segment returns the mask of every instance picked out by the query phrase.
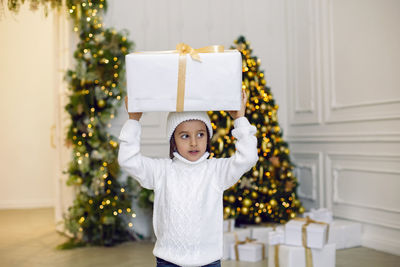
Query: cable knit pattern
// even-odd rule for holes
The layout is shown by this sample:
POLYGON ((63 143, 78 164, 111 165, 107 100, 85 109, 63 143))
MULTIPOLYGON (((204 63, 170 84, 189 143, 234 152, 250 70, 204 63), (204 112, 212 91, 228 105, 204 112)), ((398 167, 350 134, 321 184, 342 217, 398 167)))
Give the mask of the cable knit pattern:
POLYGON ((237 138, 235 155, 229 158, 219 159, 206 159, 210 155, 206 152, 197 162, 190 162, 176 152, 173 159, 155 159, 143 156, 140 152, 140 141, 141 127, 139 122, 134 120, 128 120, 122 128, 120 136, 120 145, 118 159, 120 166, 136 179, 145 188, 154 189, 155 197, 154 202, 153 225, 157 240, 153 252, 155 256, 181 266, 202 266, 222 258, 223 234, 223 191, 236 183, 242 175, 250 169, 258 160, 257 149, 257 140, 254 135, 256 130, 244 116, 234 121, 235 128, 232 132, 233 136, 237 138))

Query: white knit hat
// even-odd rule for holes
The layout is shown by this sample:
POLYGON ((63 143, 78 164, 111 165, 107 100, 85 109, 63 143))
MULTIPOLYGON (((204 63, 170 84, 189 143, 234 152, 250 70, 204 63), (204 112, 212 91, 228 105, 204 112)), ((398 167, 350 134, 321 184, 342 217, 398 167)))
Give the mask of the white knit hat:
POLYGON ((168 114, 167 121, 166 131, 167 137, 168 142, 169 142, 177 126, 181 123, 185 121, 192 120, 199 120, 205 123, 209 133, 210 140, 213 134, 213 131, 210 119, 206 111, 191 111, 189 112, 171 112, 168 114))

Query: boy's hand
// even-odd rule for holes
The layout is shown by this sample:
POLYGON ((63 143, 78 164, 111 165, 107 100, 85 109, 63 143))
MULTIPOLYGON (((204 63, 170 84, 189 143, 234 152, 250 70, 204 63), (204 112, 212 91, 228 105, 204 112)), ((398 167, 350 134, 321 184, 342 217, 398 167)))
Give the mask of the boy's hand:
POLYGON ((238 119, 236 118, 242 117, 246 114, 245 113, 247 102, 247 95, 244 88, 243 90, 242 88, 242 100, 241 109, 237 111, 228 111, 228 112, 231 116, 234 119, 238 119))
POLYGON ((131 119, 139 121, 142 115, 142 112, 128 112, 128 98, 129 97, 125 96, 125 106, 129 116, 129 119, 131 119))

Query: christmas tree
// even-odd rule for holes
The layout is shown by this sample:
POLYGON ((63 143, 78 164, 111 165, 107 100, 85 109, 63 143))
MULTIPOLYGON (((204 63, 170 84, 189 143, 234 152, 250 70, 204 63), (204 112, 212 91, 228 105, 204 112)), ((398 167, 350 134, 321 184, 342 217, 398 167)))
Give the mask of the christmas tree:
MULTIPOLYGON (((74 187, 76 194, 75 199, 67 214, 63 214, 66 233, 61 233, 69 237, 68 241, 57 247, 61 249, 90 245, 112 246, 121 242, 134 239, 129 228, 133 224, 129 221, 137 216, 131 209, 135 186, 133 180, 130 176, 125 182, 119 180, 120 170, 117 160, 118 146, 116 138, 107 132, 107 128, 111 127, 110 120, 115 117, 125 95, 124 76, 125 55, 133 48, 133 43, 126 38, 126 33, 103 27, 102 17, 107 7, 107 0, 89 0, 85 1, 71 0, 62 1, 58 0, 30 0, 30 9, 36 10, 43 5, 46 16, 50 8, 60 10, 62 6, 74 21, 73 30, 80 36, 74 55, 76 62, 75 70, 68 70, 65 77, 68 83, 69 95, 69 102, 65 108, 71 119, 66 138, 66 145, 72 147, 72 159, 67 170, 68 178, 67 184, 74 187)), ((9 0, 7 5, 9 10, 17 14, 24 0, 9 0)))
POLYGON ((127 39, 126 34, 120 33, 112 29, 105 28, 102 22, 102 15, 107 6, 106 0, 84 2, 72 0, 66 2, 68 12, 75 22, 74 31, 78 32, 80 40, 74 53, 76 61, 76 69, 67 71, 66 78, 70 92, 69 97, 70 101, 65 108, 70 115, 71 121, 67 135, 67 144, 72 146, 72 159, 66 172, 69 176, 68 185, 75 186, 77 192, 75 200, 64 216, 66 230, 73 236, 58 248, 66 248, 85 245, 94 245, 111 246, 134 238, 128 228, 133 226, 129 218, 137 216, 131 209, 132 197, 132 178, 123 183, 119 180, 120 170, 117 159, 118 151, 118 144, 116 138, 107 132, 107 128, 111 127, 110 120, 114 118, 124 96, 124 72, 125 56, 134 45, 127 39))
MULTIPOLYGON (((282 138, 282 131, 278 123, 277 114, 278 107, 275 103, 270 89, 266 84, 263 71, 259 70, 261 60, 251 55, 252 50, 244 37, 240 36, 235 42, 235 46, 231 47, 239 50, 242 54, 243 78, 242 86, 246 91, 248 98, 246 116, 251 123, 257 127, 257 132, 259 160, 252 169, 241 177, 237 184, 224 192, 224 218, 235 218, 238 224, 249 224, 267 222, 273 222, 284 223, 290 219, 296 217, 296 213, 303 213, 304 209, 297 197, 296 190, 298 183, 293 173, 294 165, 290 160, 288 144, 282 138)), ((233 124, 231 117, 224 111, 218 112, 209 112, 213 128, 216 132, 212 140, 212 150, 211 157, 230 157, 235 151, 235 141, 229 132, 233 124)))

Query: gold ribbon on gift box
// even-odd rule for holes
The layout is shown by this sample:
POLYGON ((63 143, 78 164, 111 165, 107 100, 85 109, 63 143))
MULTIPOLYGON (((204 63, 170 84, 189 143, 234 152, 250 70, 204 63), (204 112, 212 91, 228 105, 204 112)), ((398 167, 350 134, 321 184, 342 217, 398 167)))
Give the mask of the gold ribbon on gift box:
MULTIPOLYGON (((186 55, 189 54, 193 60, 201 62, 201 59, 199 53, 220 53, 224 52, 224 46, 220 45, 207 46, 201 48, 195 49, 188 45, 184 43, 178 43, 176 46, 176 50, 159 51, 149 52, 152 53, 179 53, 178 79, 177 91, 177 95, 176 112, 182 112, 184 108, 185 83, 186 77, 186 55)), ((134 52, 137 53, 148 53, 146 52, 134 52)))
POLYGON ((230 219, 227 220, 228 226, 228 232, 230 232, 234 229, 233 228, 232 220, 230 219))
MULTIPOLYGON (((309 224, 313 223, 323 225, 327 225, 326 236, 326 241, 328 241, 329 235, 329 224, 324 222, 316 221, 312 219, 310 219, 308 215, 306 218, 296 218, 292 220, 302 221, 306 222, 302 225, 302 244, 305 250, 306 267, 313 267, 312 254, 311 248, 307 247, 307 231, 306 229, 309 224)), ((279 245, 275 245, 275 253, 274 257, 275 261, 275 267, 279 267, 279 245)))
POLYGON ((238 237, 236 232, 234 233, 235 239, 235 245, 234 247, 235 251, 236 261, 239 261, 239 253, 238 246, 242 244, 250 243, 257 244, 261 244, 262 246, 262 259, 266 258, 265 257, 265 244, 261 242, 256 242, 256 239, 251 239, 247 237, 245 241, 239 241, 238 237))

